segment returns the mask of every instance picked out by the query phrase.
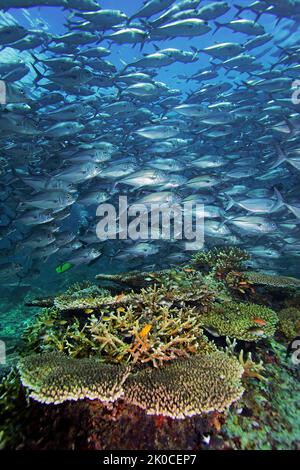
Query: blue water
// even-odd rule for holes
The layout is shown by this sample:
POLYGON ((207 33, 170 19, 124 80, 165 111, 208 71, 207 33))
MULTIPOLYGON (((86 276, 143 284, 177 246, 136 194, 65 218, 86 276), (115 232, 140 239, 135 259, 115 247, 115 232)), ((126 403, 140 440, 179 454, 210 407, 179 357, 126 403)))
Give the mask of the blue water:
MULTIPOLYGON (((9 261, 21 263, 26 273, 24 280, 30 284, 33 280, 39 287, 55 289, 72 281, 84 278, 92 279, 97 271, 111 272, 131 269, 135 267, 135 260, 117 261, 115 257, 120 245, 112 243, 101 245, 106 255, 106 259, 101 258, 95 266, 78 266, 66 275, 57 275, 55 271, 56 265, 69 260, 54 255, 35 263, 35 269, 31 270, 31 260, 30 253, 24 255, 22 251, 22 241, 19 240, 17 248, 10 256, 9 261)), ((140 45, 118 45, 111 41, 104 40, 100 41, 101 45, 110 49, 110 55, 107 59, 115 65, 118 71, 122 70, 125 63, 131 63, 147 54, 155 52, 154 43, 160 49, 168 47, 191 51, 191 47, 202 50, 206 47, 225 42, 235 42, 243 44, 252 37, 246 34, 234 32, 227 28, 222 28, 215 33, 213 21, 208 21, 213 31, 200 37, 186 38, 179 37, 162 41, 149 41, 144 44, 141 52, 140 45)), ((200 69, 211 69, 212 62, 221 63, 207 54, 199 52, 197 61, 185 64, 178 62, 168 66, 155 69, 155 80, 165 83, 168 87, 179 90, 178 103, 183 102, 195 91, 208 85, 229 83, 232 87, 231 92, 238 86, 255 76, 237 71, 226 71, 223 67, 218 67, 218 78, 204 82, 186 81, 181 76, 190 77, 200 69)), ((277 25, 277 16, 265 14, 260 17, 259 22, 273 37, 272 41, 249 52, 257 57, 257 61, 267 70, 278 61, 278 46, 285 48, 297 44, 298 38, 296 25, 293 20, 284 17, 277 25)), ((27 29, 43 29, 51 34, 62 35, 69 31, 65 25, 69 12, 55 7, 37 7, 28 9, 11 9, 7 12, 2 13, 3 20, 9 21, 15 20, 27 29)), ((292 185, 293 195, 297 194, 298 171, 288 165, 289 171, 283 178, 255 184, 252 178, 231 181, 233 186, 243 184, 250 189, 254 187, 271 187, 283 184, 283 199, 292 185)), ((32 86, 32 81, 36 75, 32 67, 32 58, 29 51, 21 53, 9 47, 2 50, 1 57, 8 61, 11 54, 23 60, 30 68, 30 72, 19 83, 24 85, 28 93, 38 93, 42 92, 32 86)), ((80 224, 88 215, 95 220, 95 208, 84 210, 75 203, 70 218, 61 224, 62 230, 77 231, 80 224)), ((101 7, 108 9, 120 9, 130 16, 142 6, 143 2, 138 0, 126 2, 108 0, 101 7)), ((282 256, 279 264, 274 265, 274 259, 266 261, 270 264, 264 265, 264 257, 260 262, 261 266, 288 274, 297 274, 297 268, 282 256)), ((254 247, 258 244, 267 247, 273 247, 273 239, 258 236, 247 240, 245 248, 254 247)), ((222 23, 236 18, 235 2, 227 2, 231 7, 228 13, 216 19, 222 23)), ((286 211, 274 216, 276 222, 297 220, 286 211)), ((158 257, 151 257, 140 260, 140 267, 158 265, 158 257)), ((241 13, 241 18, 253 20, 256 16, 253 12, 246 10, 241 13)), ((286 241, 275 240, 275 245, 279 257, 286 241)), ((252 147, 260 166, 260 147, 252 147)), ((34 51, 40 58, 46 57, 41 48, 34 51)), ((5 238, 0 244, 5 248, 12 248, 5 238)), ((115 92, 111 87, 100 90, 105 94, 115 92)), ((161 253, 163 257, 170 247, 163 244, 161 253)), ((280 96, 290 98, 291 93, 288 88, 280 96)), ((237 143, 230 135, 229 140, 223 142, 228 145, 237 143)), ((213 139, 213 145, 221 152, 218 139, 213 139)), ((150 192, 146 189, 135 193, 139 197, 150 192)), ((249 6, 249 1, 241 0, 238 5, 249 6)), ((218 175, 223 176, 222 167, 217 170, 218 175)), ((219 200, 216 204, 225 206, 225 202, 219 200)), ((275 151, 271 164, 277 159, 275 151)), ((212 2, 201 2, 201 7, 212 2)), ((294 229, 293 235, 297 237, 298 230, 294 229)), ((151 110, 151 102, 145 105, 151 110)), ((270 152, 275 150, 270 144, 270 152)), ((17 242, 12 235, 13 244, 17 242)), ((209 104, 215 104, 213 99, 209 104)), ((242 143, 244 136, 240 136, 242 143)), ((267 94, 263 99, 268 99, 267 94)), ((273 99, 270 93, 269 99, 273 99)), ((287 163, 281 167, 287 167, 287 163)), ((247 139, 251 138, 251 133, 247 139)))

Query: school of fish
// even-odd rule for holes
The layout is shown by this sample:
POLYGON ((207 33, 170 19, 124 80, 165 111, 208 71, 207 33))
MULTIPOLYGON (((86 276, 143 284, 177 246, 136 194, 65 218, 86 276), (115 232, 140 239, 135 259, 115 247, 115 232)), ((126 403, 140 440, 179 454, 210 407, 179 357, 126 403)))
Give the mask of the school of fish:
MULTIPOLYGON (((148 0, 131 15, 123 11, 105 9, 105 2, 91 0, 0 0, 0 205, 0 280, 33 276, 50 263, 69 267, 96 264, 99 271, 112 260, 117 266, 127 264, 131 267, 170 266, 183 261, 191 255, 180 240, 99 240, 96 231, 98 205, 108 203, 118 207, 118 196, 126 195, 130 204, 180 204, 191 202, 204 205, 205 225, 205 247, 232 245, 248 250, 252 256, 251 267, 295 275, 300 254, 300 114, 300 0, 214 1, 186 0, 148 0), (49 10, 57 9, 65 19, 64 32, 58 34, 46 27, 46 22, 36 20, 31 13, 33 7, 40 7, 39 14, 45 18, 49 10), (164 83, 159 77, 163 70, 171 71, 175 63, 182 72, 164 83), (26 27, 17 20, 16 12, 31 21, 31 27, 26 27), (175 46, 179 38, 186 38, 186 51, 175 46), (132 49, 132 60, 122 56, 122 50, 132 49), (203 37, 209 38, 210 46, 201 47, 203 37), (118 47, 119 62, 110 51, 118 47), (227 38, 223 43, 215 40, 222 34, 227 38), (208 66, 201 65, 204 57, 209 59, 208 66), (265 29, 264 18, 273 27, 265 29)), ((126 3, 119 0, 120 8, 126 9, 126 3)))

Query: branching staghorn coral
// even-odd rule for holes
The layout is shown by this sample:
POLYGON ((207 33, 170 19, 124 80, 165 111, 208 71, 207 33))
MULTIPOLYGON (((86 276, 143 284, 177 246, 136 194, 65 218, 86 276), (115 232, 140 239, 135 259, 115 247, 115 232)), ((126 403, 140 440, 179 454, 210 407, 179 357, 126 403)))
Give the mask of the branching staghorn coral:
POLYGON ((62 328, 66 326, 67 322, 65 319, 61 318, 59 310, 52 308, 44 308, 41 313, 34 318, 34 320, 29 323, 24 331, 23 336, 31 352, 38 352, 45 348, 43 347, 41 350, 41 345, 45 346, 53 341, 56 345, 56 350, 63 350, 63 343, 61 347, 59 346, 61 333, 62 328))
POLYGON ((124 398, 126 402, 133 404, 145 410, 147 414, 153 414, 166 416, 178 419, 182 419, 196 415, 213 411, 223 411, 242 396, 244 390, 241 381, 243 370, 237 359, 219 351, 216 351, 207 355, 196 356, 188 358, 178 359, 159 369, 146 369, 129 376, 126 383, 124 398))
POLYGON ((268 380, 260 374, 265 370, 262 360, 258 363, 253 361, 251 352, 245 353, 242 348, 238 354, 236 353, 237 341, 236 339, 230 340, 230 338, 226 337, 226 346, 220 349, 229 356, 238 356, 238 359, 244 370, 243 375, 243 379, 254 378, 263 381, 268 380))
POLYGON ((253 361, 251 352, 246 354, 246 356, 243 350, 241 350, 239 354, 239 361, 242 366, 244 370, 243 375, 243 379, 254 378, 255 378, 261 381, 267 381, 267 379, 262 375, 261 374, 265 369, 263 365, 263 362, 261 361, 257 363, 253 361))
POLYGON ((129 373, 130 368, 120 365, 116 365, 106 364, 94 358, 90 359, 72 359, 62 354, 52 353, 46 354, 37 354, 25 357, 19 363, 18 367, 22 384, 31 390, 30 397, 40 402, 58 404, 68 400, 97 399, 104 403, 113 402, 120 398, 124 394, 123 385, 129 373))
POLYGON ((103 357, 109 362, 120 363, 149 363, 155 366, 178 357, 214 350, 214 345, 207 340, 203 333, 199 312, 200 307, 193 307, 194 303, 206 305, 211 296, 211 292, 201 285, 194 284, 195 292, 187 290, 183 292, 163 286, 159 288, 155 286, 144 289, 139 293, 108 298, 108 300, 114 299, 110 306, 103 307, 97 311, 89 308, 83 317, 69 317, 65 315, 65 311, 58 313, 58 309, 53 309, 53 317, 50 321, 50 328, 44 325, 48 323, 51 310, 45 312, 27 332, 29 343, 33 343, 35 352, 57 351, 64 352, 73 358, 81 358, 94 356, 103 357))
POLYGON ((239 270, 242 266, 243 262, 249 259, 248 253, 238 248, 234 247, 225 247, 221 248, 214 248, 210 250, 206 250, 198 252, 191 260, 191 265, 197 269, 204 272, 213 271, 217 276, 224 277, 227 273, 231 271, 235 271, 239 270))

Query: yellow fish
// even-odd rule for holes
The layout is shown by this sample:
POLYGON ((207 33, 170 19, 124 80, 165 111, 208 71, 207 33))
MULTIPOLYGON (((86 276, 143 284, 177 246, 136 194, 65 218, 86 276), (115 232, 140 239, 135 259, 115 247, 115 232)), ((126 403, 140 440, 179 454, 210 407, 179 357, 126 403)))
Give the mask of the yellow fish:
POLYGON ((125 308, 123 307, 119 307, 117 310, 118 313, 122 313, 125 312, 125 308))
POLYGON ((84 313, 89 314, 93 313, 94 310, 90 308, 87 309, 86 310, 85 308, 84 313))
POLYGON ((115 297, 117 302, 119 302, 124 299, 125 295, 123 292, 119 294, 115 297))
POLYGON ((140 336, 143 337, 147 336, 151 330, 152 329, 152 325, 148 324, 142 329, 141 333, 140 331, 140 336))

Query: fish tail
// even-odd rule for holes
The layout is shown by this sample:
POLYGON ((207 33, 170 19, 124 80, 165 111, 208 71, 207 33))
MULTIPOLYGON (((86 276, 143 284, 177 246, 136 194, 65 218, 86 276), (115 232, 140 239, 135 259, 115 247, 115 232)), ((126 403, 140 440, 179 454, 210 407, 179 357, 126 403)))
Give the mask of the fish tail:
POLYGON ((44 77, 45 78, 43 74, 38 70, 35 64, 31 64, 36 74, 37 75, 33 81, 36 86, 40 80, 41 81, 44 77))
POLYGON ((193 46, 190 47, 192 51, 196 54, 200 53, 201 51, 202 53, 202 50, 197 48, 193 46))
POLYGON ((101 33, 100 35, 99 33, 98 38, 96 42, 96 44, 100 44, 103 40, 104 37, 101 33))
POLYGON ((242 6, 234 4, 233 5, 235 9, 236 7, 237 11, 234 16, 234 18, 236 18, 240 17, 240 15, 246 8, 242 6))
POLYGON ((285 154, 281 148, 279 144, 275 144, 275 145, 277 152, 277 160, 271 165, 270 169, 274 169, 281 165, 283 163, 287 161, 287 158, 285 154))
POLYGON ((272 209, 272 212, 276 211, 279 208, 285 205, 282 195, 279 190, 275 187, 274 188, 274 195, 276 196, 277 200, 272 209))
POLYGON ((227 211, 231 209, 235 204, 235 202, 233 198, 229 195, 228 196, 229 200, 227 205, 225 209, 225 211, 227 211))
POLYGON ((260 19, 264 12, 259 12, 261 13, 257 13, 254 20, 254 23, 258 23, 259 19, 260 19))
POLYGON ((33 65, 39 64, 37 63, 40 61, 37 57, 36 55, 35 55, 31 52, 30 54, 34 61, 34 64, 33 65))
POLYGON ((216 27, 215 32, 214 30, 213 35, 217 33, 217 31, 223 27, 225 25, 221 23, 220 23, 216 21, 214 23, 216 27))
POLYGON ((222 229, 225 224, 226 226, 226 223, 228 219, 226 218, 221 222, 220 223, 218 229, 219 230, 221 230, 222 229))

